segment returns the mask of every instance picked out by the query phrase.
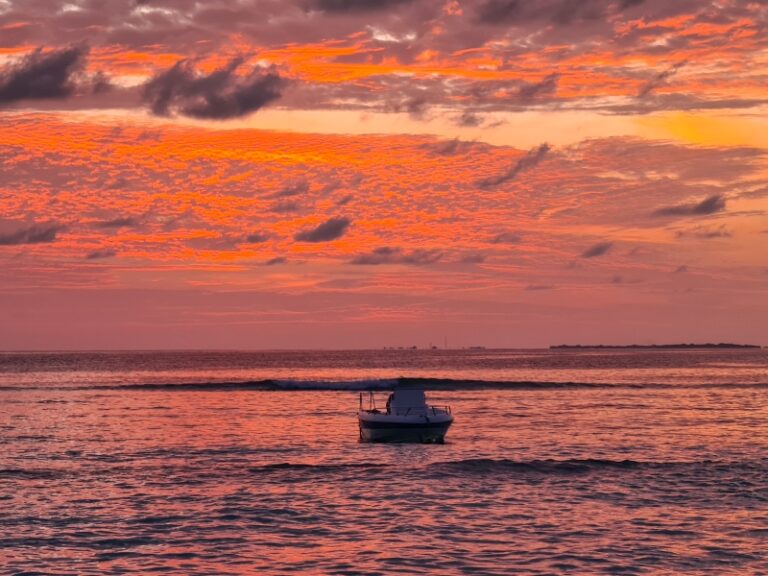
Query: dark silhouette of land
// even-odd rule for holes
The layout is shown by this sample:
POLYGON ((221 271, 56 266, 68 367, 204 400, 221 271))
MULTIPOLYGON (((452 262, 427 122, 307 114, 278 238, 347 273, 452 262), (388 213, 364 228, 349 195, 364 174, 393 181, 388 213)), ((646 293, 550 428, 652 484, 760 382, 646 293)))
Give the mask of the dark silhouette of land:
POLYGON ((750 349, 761 348, 759 345, 727 343, 705 343, 701 344, 691 343, 680 343, 676 344, 661 344, 641 345, 637 344, 627 345, 583 345, 579 344, 575 345, 553 345, 548 348, 552 349, 742 349, 746 348, 750 349))

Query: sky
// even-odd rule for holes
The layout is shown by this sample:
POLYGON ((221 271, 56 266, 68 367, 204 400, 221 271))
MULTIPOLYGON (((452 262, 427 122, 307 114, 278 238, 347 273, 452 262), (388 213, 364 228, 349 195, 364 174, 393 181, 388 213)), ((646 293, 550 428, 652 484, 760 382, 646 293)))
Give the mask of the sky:
POLYGON ((768 0, 161 0, 0 0, 0 349, 375 348, 386 346, 546 347, 552 344, 710 342, 768 343, 768 0))

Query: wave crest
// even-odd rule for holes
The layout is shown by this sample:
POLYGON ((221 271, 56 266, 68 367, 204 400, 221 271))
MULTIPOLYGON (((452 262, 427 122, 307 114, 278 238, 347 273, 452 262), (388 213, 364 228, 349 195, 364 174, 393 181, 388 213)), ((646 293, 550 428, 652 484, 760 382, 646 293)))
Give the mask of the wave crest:
POLYGON ((343 381, 329 380, 312 380, 270 379, 228 382, 218 381, 163 383, 148 383, 144 382, 132 383, 79 384, 75 383, 67 385, 0 386, 0 391, 31 390, 95 390, 176 391, 384 391, 399 388, 418 387, 426 390, 447 391, 472 390, 554 390, 562 389, 681 388, 768 388, 768 384, 753 383, 701 384, 658 384, 604 383, 564 381, 519 381, 408 377, 367 379, 343 381))

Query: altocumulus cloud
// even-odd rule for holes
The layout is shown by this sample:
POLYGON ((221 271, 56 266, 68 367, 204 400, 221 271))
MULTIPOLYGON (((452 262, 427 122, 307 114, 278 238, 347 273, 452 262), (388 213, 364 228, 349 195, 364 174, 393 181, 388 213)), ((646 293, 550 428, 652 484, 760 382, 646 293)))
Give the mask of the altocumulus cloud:
POLYGON ((57 237, 57 233, 63 230, 63 226, 56 224, 51 224, 47 225, 34 225, 27 228, 23 228, 11 233, 4 234, 0 234, 0 246, 43 243, 47 243, 54 242, 57 237))
POLYGON ((339 218, 332 218, 312 229, 299 231, 294 237, 294 240, 306 242, 324 242, 334 240, 344 235, 344 234, 352 222, 344 216, 339 218))
POLYGON ((256 111, 281 96, 281 90, 284 82, 277 72, 271 69, 264 69, 257 66, 244 75, 238 74, 238 70, 243 64, 242 58, 235 58, 226 65, 206 75, 195 70, 193 64, 187 60, 181 60, 169 69, 160 73, 146 83, 144 87, 143 98, 155 115, 166 116, 176 113, 196 118, 219 120, 241 117, 256 111))
POLYGON ((45 51, 40 47, 15 62, 4 67, 0 73, 0 104, 29 99, 44 99, 65 98, 71 96, 77 88, 75 77, 82 68, 88 52, 88 48, 81 46, 74 46, 57 50, 45 51))

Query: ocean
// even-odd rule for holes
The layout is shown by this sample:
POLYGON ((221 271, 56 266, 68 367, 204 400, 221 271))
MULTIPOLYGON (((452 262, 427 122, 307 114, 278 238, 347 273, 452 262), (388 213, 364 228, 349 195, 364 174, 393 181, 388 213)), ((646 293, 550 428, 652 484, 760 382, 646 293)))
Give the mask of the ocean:
POLYGON ((768 350, 486 350, 264 351, 0 353, 0 574, 58 575, 151 574, 441 574, 768 574, 768 350), (356 415, 360 391, 376 389, 383 404, 387 389, 406 383, 424 385, 431 403, 451 405, 455 420, 444 445, 359 443, 356 415))

